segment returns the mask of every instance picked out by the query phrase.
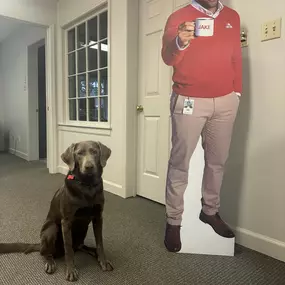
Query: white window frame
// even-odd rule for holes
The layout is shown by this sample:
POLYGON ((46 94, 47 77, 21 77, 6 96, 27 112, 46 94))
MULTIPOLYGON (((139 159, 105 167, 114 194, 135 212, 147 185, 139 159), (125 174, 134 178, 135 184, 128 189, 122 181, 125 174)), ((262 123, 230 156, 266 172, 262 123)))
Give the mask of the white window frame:
MULTIPOLYGON (((83 19, 75 22, 64 30, 64 70, 63 74, 64 78, 64 91, 65 121, 65 125, 75 127, 85 127, 95 129, 104 129, 111 130, 111 98, 110 69, 111 64, 110 61, 111 58, 110 53, 110 45, 111 47, 110 38, 110 14, 107 5, 105 5, 102 7, 83 19), (107 70, 108 82, 107 86, 108 90, 108 122, 84 121, 74 120, 70 120, 69 111, 69 87, 68 60, 68 32, 75 28, 75 45, 77 45, 77 29, 76 27, 86 22, 86 33, 88 26, 87 22, 102 13, 107 12, 107 21, 108 25, 107 30, 108 50, 107 61, 108 59, 107 70)), ((86 102, 87 118, 88 120, 88 101, 86 97, 86 102)), ((86 86, 89 86, 89 80, 88 76, 86 76, 86 86)), ((78 92, 78 80, 76 80, 76 95, 78 92)), ((75 57, 76 65, 76 70, 77 68, 77 51, 75 57)), ((86 58, 86 63, 88 60, 88 47, 87 49, 86 58)), ((87 63, 86 65, 86 75, 88 74, 87 63)), ((98 118, 100 118, 100 112, 98 109, 98 118)), ((101 69, 98 65, 98 71, 101 69)), ((77 69, 76 71, 75 75, 77 75, 77 69)), ((100 27, 98 24, 98 30, 100 27)), ((78 105, 77 107, 77 113, 78 111, 78 105)), ((77 50, 77 46, 76 47, 75 51, 77 50)), ((97 108, 100 109, 100 106, 97 108)), ((85 95, 88 96, 88 94, 85 95)))

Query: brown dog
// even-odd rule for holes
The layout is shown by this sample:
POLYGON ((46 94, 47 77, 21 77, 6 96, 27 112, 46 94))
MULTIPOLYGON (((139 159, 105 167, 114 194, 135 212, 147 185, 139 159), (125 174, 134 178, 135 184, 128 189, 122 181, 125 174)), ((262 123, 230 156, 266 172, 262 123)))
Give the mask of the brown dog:
POLYGON ((103 244, 102 231, 102 226, 103 220, 102 215, 104 204, 103 182, 102 178, 103 170, 111 154, 111 149, 99 142, 85 141, 71 145, 61 156, 62 160, 69 166, 69 172, 66 177, 64 185, 56 192, 52 199, 47 217, 42 227, 40 234, 41 244, 14 243, 8 244, 0 244, 0 253, 22 252, 27 253, 39 251, 46 261, 45 267, 45 271, 50 274, 54 273, 56 267, 54 258, 65 256, 66 266, 66 280, 75 282, 78 278, 78 272, 75 267, 74 262, 74 252, 80 250, 96 256, 103 271, 111 271, 113 268, 110 262, 106 260, 103 244), (84 242, 91 220, 97 248, 91 248, 84 245, 84 242))

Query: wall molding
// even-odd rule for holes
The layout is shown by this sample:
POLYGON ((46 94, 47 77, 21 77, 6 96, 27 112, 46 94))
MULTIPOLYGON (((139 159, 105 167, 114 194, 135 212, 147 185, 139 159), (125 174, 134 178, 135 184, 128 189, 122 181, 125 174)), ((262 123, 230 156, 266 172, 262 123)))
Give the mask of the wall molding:
POLYGON ((61 132, 65 132, 78 133, 95 135, 106 136, 110 136, 111 134, 112 129, 109 127, 103 128, 88 126, 71 125, 65 124, 58 124, 58 131, 61 132))
POLYGON ((236 234, 236 243, 250 249, 266 255, 281 261, 285 262, 285 242, 280 241, 269 237, 264 235, 259 234, 243 228, 237 227, 235 228, 236 234))
POLYGON ((57 103, 56 82, 57 78, 56 67, 56 25, 52 24, 47 28, 46 39, 46 87, 47 115, 46 113, 47 119, 46 118, 47 126, 47 166, 49 170, 49 173, 56 173, 57 165, 57 155, 58 147, 57 134, 58 136, 57 127, 57 103))
POLYGON ((9 153, 13 155, 15 155, 27 161, 29 161, 29 158, 27 153, 22 152, 18 150, 12 149, 14 148, 9 148, 9 153))
MULTIPOLYGON (((124 188, 123 190, 123 186, 110 181, 106 180, 103 179, 104 185, 104 190, 108 192, 123 198, 127 198, 125 194, 126 194, 124 188)), ((64 166, 58 166, 57 168, 57 172, 62 174, 65 175, 67 174, 68 170, 68 168, 64 166)))

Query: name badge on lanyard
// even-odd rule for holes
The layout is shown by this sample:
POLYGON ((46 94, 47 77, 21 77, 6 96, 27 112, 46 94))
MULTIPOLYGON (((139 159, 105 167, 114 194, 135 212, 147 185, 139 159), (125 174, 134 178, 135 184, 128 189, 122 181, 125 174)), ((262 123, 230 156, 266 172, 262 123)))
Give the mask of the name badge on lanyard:
POLYGON ((186 98, 184 101, 183 114, 188 115, 189 115, 193 114, 194 106, 194 100, 189 98, 186 98))

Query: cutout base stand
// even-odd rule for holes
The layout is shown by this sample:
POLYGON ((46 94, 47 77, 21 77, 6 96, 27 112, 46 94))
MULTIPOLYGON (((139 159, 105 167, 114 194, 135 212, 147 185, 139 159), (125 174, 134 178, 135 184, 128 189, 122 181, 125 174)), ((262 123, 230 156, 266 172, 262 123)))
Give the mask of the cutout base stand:
POLYGON ((191 159, 189 171, 189 183, 184 196, 184 212, 182 218, 181 236, 182 248, 179 253, 204 254, 209 255, 234 256, 235 238, 224 238, 215 233, 211 226, 200 221, 199 216, 201 209, 201 194, 202 180, 204 168, 204 152, 201 145, 201 139, 200 139, 191 159))

